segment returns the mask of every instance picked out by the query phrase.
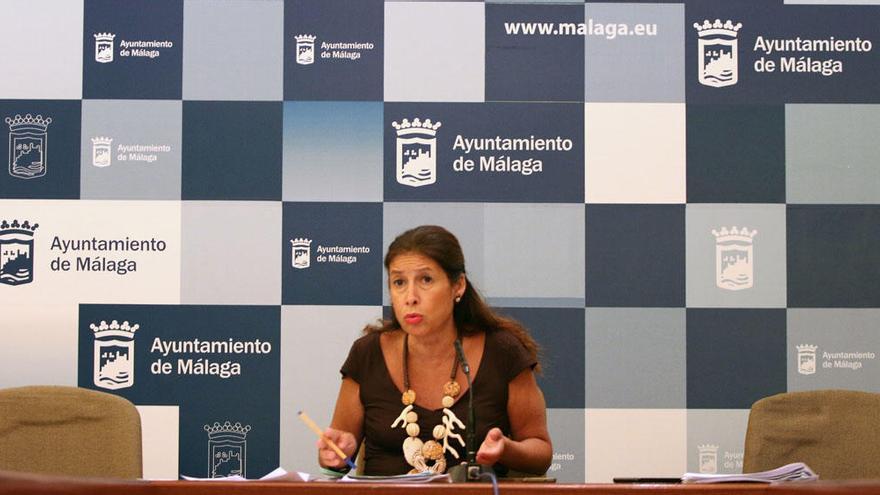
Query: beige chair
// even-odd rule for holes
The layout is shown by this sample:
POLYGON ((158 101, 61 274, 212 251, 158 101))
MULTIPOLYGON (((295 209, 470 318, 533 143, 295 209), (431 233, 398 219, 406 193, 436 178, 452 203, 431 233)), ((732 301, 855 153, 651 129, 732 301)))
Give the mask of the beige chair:
POLYGON ((0 470, 79 476, 125 478, 138 478, 142 476, 142 462, 140 417, 134 405, 122 397, 81 388, 56 386, 30 386, 0 390, 0 470))
POLYGON ((753 472, 771 469, 793 462, 805 462, 824 480, 863 479, 880 478, 880 394, 841 390, 819 390, 815 391, 783 393, 759 400, 751 408, 746 435, 743 472, 753 472))

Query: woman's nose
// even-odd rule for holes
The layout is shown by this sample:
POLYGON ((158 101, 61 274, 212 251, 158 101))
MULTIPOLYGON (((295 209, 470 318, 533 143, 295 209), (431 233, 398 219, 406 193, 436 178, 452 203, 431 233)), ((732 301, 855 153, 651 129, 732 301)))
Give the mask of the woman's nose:
POLYGON ((410 305, 417 304, 419 299, 418 290, 416 284, 409 284, 406 290, 405 297, 405 302, 410 305))

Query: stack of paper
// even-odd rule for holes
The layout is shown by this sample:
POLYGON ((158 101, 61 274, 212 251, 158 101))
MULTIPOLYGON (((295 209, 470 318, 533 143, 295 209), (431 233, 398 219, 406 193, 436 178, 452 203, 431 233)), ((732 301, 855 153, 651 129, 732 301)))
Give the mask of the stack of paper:
POLYGON ((774 483, 792 481, 814 481, 819 479, 818 475, 814 472, 804 463, 799 462, 786 465, 772 470, 761 472, 737 474, 713 474, 687 473, 682 477, 682 481, 686 483, 712 483, 735 482, 751 482, 774 483))
POLYGON ((294 481, 296 482, 309 481, 314 478, 306 473, 300 472, 294 473, 290 473, 280 467, 258 479, 248 479, 238 475, 216 478, 202 478, 190 477, 185 475, 181 475, 182 479, 189 481, 226 482, 237 481, 294 481))
POLYGON ((422 473, 385 476, 356 475, 350 473, 339 479, 340 482, 357 482, 380 483, 418 483, 441 482, 451 482, 449 474, 438 474, 428 471, 422 473))

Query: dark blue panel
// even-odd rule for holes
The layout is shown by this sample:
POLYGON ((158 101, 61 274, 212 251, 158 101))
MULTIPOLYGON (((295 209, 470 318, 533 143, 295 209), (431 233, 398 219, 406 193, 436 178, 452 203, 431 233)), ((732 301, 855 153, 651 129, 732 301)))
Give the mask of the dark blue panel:
POLYGON ((441 201, 582 203, 584 196, 584 105, 580 103, 386 103, 384 114, 384 199, 391 201, 441 201), (433 124, 430 130, 423 127, 426 118, 433 124), (410 126, 418 118, 421 125, 410 126), (470 161, 470 171, 464 167, 470 161), (404 178, 398 177, 401 168, 404 178))
POLYGON ((875 55, 877 26, 880 21, 880 6, 854 6, 790 5, 762 0, 691 0, 686 5, 686 37, 687 103, 758 102, 777 103, 830 102, 872 103, 880 100, 880 94, 876 90, 880 81, 880 61, 875 55), (716 20, 741 25, 734 36, 719 35, 714 27, 698 30, 693 25, 716 20), (713 84, 727 84, 720 87, 700 83, 701 59, 713 84), (773 71, 767 70, 767 61, 774 64, 773 71), (705 47, 701 50, 700 43, 701 37, 705 47))
POLYGON ((498 308, 501 314, 514 318, 528 329, 541 348, 539 359, 543 370, 542 374, 537 375, 538 383, 543 392, 548 408, 585 408, 585 364, 584 360, 585 340, 585 319, 584 310, 579 308, 498 308))
POLYGON ((382 203, 283 203, 282 265, 282 304, 378 305, 382 305, 382 203))
POLYGON ((584 53, 585 47, 583 35, 562 35, 508 34, 509 23, 540 23, 557 27, 562 24, 584 24, 584 5, 518 5, 486 4, 486 49, 485 82, 486 100, 519 101, 584 101, 584 53))
POLYGON ((785 203, 785 106, 719 105, 695 105, 687 104, 687 202, 692 203, 785 203))
POLYGON ((284 14, 284 94, 286 100, 370 100, 381 101, 383 97, 383 62, 384 0, 286 0, 284 14))
POLYGON ((86 0, 84 14, 83 49, 83 97, 89 99, 180 99, 182 94, 183 14, 183 0, 86 0))
POLYGON ((788 205, 787 210, 787 259, 788 307, 880 307, 880 227, 880 206, 830 205, 788 205))
POLYGON ((586 205, 586 239, 585 243, 586 261, 586 306, 591 307, 685 307, 685 205, 586 205))
POLYGON ((250 427, 239 438, 246 442, 246 473, 248 477, 259 477, 279 466, 280 310, 279 306, 175 306, 153 305, 81 305, 79 313, 79 349, 78 386, 118 394, 139 405, 180 405, 179 465, 181 474, 203 477, 211 476, 208 449, 211 444, 205 425, 223 424, 228 421, 250 427), (127 368, 133 384, 119 389, 109 389, 95 384, 98 373, 94 357, 97 345, 112 356, 123 355, 123 359, 116 359, 114 367, 104 367, 106 374, 117 377, 126 370, 126 354, 133 357, 133 367, 127 368), (132 332, 116 331, 117 335, 102 336, 100 327, 102 320, 112 327, 112 320, 139 325, 133 336, 118 336, 132 332), (216 374, 203 374, 202 367, 210 371, 216 374), (133 349, 125 346, 125 342, 133 342, 133 349))
POLYGON ((3 169, 0 173, 0 198, 45 199, 79 199, 80 189, 81 101, 15 100, 0 100, 0 117, 3 121, 3 137, 0 141, 3 169))
POLYGON ((185 101, 183 106, 182 199, 187 200, 281 200, 282 161, 282 102, 199 102, 185 101))
POLYGON ((687 309, 687 408, 692 409, 749 409, 754 402, 764 397, 786 391, 786 313, 784 309, 687 309))

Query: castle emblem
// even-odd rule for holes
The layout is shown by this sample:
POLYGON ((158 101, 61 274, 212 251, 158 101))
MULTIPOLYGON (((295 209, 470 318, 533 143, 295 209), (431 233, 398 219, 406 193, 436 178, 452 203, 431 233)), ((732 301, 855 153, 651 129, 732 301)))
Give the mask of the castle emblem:
POLYGON ((816 352, 819 346, 811 345, 803 345, 796 345, 797 353, 797 361, 798 365, 797 370, 799 374, 806 375, 811 375, 816 373, 816 352))
POLYGON ((16 114, 14 118, 4 118, 10 129, 9 138, 9 174, 13 177, 24 179, 31 179, 45 176, 47 169, 47 127, 52 122, 51 118, 44 118, 40 115, 34 117, 30 114, 23 116, 16 114))
POLYGON ((92 151, 92 165, 96 167, 101 167, 101 168, 110 166, 112 162, 112 138, 100 136, 91 139, 93 144, 92 151))
POLYGON ((717 445, 710 445, 698 445, 698 458, 699 472, 703 474, 713 474, 717 473, 717 457, 719 446, 717 445))
POLYGON ((749 231, 745 226, 740 230, 734 226, 729 230, 724 226, 720 231, 712 230, 712 234, 716 237, 716 284, 718 288, 735 291, 751 288, 754 284, 754 275, 753 270, 754 264, 753 239, 758 230, 749 231))
POLYGON ((20 224, 17 219, 10 223, 4 220, 0 224, 0 283, 13 286, 26 284, 33 281, 34 259, 34 246, 33 235, 39 224, 31 224, 26 220, 20 224))
POLYGON ((106 321, 101 321, 99 325, 91 324, 90 327, 94 333, 94 383, 97 387, 113 390, 131 387, 134 381, 134 336, 139 327, 137 324, 131 325, 126 320, 120 325, 116 319, 108 325, 106 321))
POLYGON ((95 39, 95 61, 101 63, 109 63, 114 61, 114 44, 115 34, 109 33, 98 33, 93 35, 95 39))
POLYGON ((315 57, 315 53, 314 44, 317 36, 309 35, 295 35, 296 45, 296 63, 302 65, 310 65, 314 63, 315 57))
POLYGON ((292 246, 291 254, 292 264, 293 268, 301 269, 310 268, 310 246, 313 240, 302 238, 296 238, 290 241, 292 246))
POLYGON ((397 134, 396 143, 396 179, 398 183, 413 187, 425 186, 436 182, 436 133, 441 124, 440 122, 433 123, 429 118, 422 121, 418 117, 411 122, 407 119, 403 119, 402 123, 392 122, 392 126, 396 129, 397 134))
POLYGON ((209 473, 209 478, 222 478, 236 475, 246 477, 247 442, 246 438, 247 434, 251 429, 251 425, 243 425, 238 422, 232 424, 227 420, 222 426, 218 421, 212 425, 204 425, 203 429, 208 433, 209 473))
POLYGON ((738 81, 738 49, 737 36, 742 23, 733 24, 729 19, 723 24, 718 18, 713 23, 706 19, 702 24, 696 23, 692 24, 698 33, 698 52, 699 66, 698 79, 701 84, 715 88, 735 85, 738 81))

